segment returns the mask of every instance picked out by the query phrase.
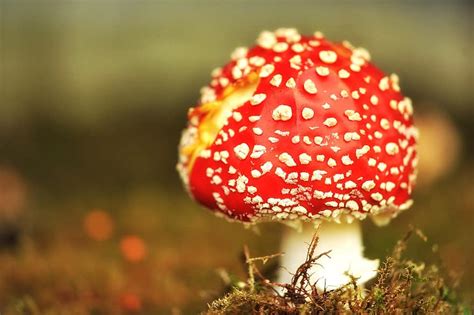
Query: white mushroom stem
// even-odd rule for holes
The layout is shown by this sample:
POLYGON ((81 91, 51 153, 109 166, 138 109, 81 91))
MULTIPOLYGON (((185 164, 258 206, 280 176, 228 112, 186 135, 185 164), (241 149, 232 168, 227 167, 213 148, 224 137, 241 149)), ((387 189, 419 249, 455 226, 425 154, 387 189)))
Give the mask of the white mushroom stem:
MULTIPOLYGON (((310 269, 311 279, 311 283, 316 283, 318 290, 330 290, 338 288, 350 282, 350 278, 347 273, 357 278, 357 283, 361 286, 376 275, 379 264, 379 260, 369 260, 363 256, 364 248, 362 242, 362 234, 359 220, 349 223, 340 223, 324 222, 319 226, 318 233, 319 240, 315 252, 316 255, 329 251, 329 257, 321 257, 314 266, 310 269)), ((301 264, 305 261, 309 245, 316 231, 313 225, 303 226, 301 232, 293 228, 288 228, 283 237, 282 244, 282 251, 284 254, 281 261, 281 266, 278 277, 277 282, 282 283, 289 283, 294 273, 301 264)))

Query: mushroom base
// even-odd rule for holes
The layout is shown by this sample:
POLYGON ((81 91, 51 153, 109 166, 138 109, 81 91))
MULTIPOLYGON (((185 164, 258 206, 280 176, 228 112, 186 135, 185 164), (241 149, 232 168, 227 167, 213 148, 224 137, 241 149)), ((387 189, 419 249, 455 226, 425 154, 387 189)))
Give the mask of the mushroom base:
POLYGON ((305 261, 309 245, 316 231, 319 238, 315 253, 317 255, 329 251, 328 257, 326 256, 321 257, 309 271, 311 275, 311 284, 315 284, 319 291, 336 289, 350 282, 349 274, 355 277, 357 284, 362 285, 369 280, 376 276, 379 264, 379 260, 369 260, 363 256, 362 234, 359 220, 351 223, 339 223, 325 222, 321 223, 317 230, 311 225, 303 225, 301 231, 290 228, 286 230, 282 240, 282 251, 284 255, 281 260, 281 267, 278 276, 277 282, 282 283, 290 283, 293 274, 301 264, 305 261))

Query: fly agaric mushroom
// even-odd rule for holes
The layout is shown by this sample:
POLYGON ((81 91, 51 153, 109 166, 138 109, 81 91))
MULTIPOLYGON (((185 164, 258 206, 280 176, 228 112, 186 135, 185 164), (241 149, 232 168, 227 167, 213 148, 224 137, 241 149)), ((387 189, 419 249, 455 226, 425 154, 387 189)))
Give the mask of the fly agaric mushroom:
MULTIPOLYGON (((189 111, 189 123, 182 136, 177 167, 188 191, 200 203, 226 218, 250 224, 266 221, 322 223, 319 233, 319 249, 331 249, 331 259, 318 261, 320 267, 313 267, 313 279, 319 288, 336 288, 348 282, 349 278, 345 273, 358 277, 361 284, 375 276, 379 262, 364 258, 359 221, 369 216, 382 225, 412 204, 410 197, 415 180, 417 159, 416 147, 417 129, 413 126, 411 101, 401 94, 397 75, 386 76, 370 62, 370 55, 365 49, 352 47, 348 42, 334 43, 329 41, 318 31, 312 36, 302 36, 294 29, 279 29, 274 32, 261 32, 255 47, 239 48, 234 51, 228 64, 213 71, 210 85, 203 88, 200 103, 189 111)), ((304 259, 307 244, 316 230, 307 227, 301 230, 291 229, 284 234, 282 266, 292 273, 304 259)), ((280 280, 291 277, 284 269, 280 275, 280 280)))

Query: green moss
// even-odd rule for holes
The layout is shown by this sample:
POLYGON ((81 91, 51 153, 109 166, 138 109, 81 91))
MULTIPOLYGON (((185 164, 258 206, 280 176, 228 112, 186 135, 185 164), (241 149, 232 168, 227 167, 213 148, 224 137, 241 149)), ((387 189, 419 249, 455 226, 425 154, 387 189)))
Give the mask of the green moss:
POLYGON ((378 275, 374 283, 366 289, 359 288, 354 280, 340 289, 318 293, 314 285, 310 284, 308 271, 317 261, 320 256, 315 256, 314 252, 317 245, 317 236, 309 246, 307 260, 299 267, 290 284, 283 285, 288 290, 282 295, 277 294, 274 288, 276 284, 262 276, 257 266, 258 261, 266 261, 270 257, 250 258, 247 251, 247 262, 249 266, 249 278, 244 286, 241 282, 223 297, 210 303, 206 314, 309 314, 332 313, 379 314, 405 314, 409 313, 434 314, 472 314, 470 308, 459 301, 456 295, 456 288, 455 281, 448 280, 438 266, 415 262, 402 257, 407 245, 407 241, 414 232, 423 237, 419 231, 412 230, 401 240, 396 244, 391 255, 387 257, 379 270, 378 275))

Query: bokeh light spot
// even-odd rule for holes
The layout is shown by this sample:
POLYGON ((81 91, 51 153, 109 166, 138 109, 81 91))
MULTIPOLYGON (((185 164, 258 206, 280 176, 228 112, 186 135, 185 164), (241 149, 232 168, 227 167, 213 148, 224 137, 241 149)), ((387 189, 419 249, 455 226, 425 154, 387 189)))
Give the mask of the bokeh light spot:
POLYGON ((134 235, 130 235, 122 238, 120 244, 120 248, 123 256, 127 261, 134 262, 138 262, 144 260, 147 254, 147 250, 144 241, 139 237, 134 235))
POLYGON ((99 241, 103 241, 109 239, 112 235, 114 228, 114 224, 113 220, 109 214, 105 211, 96 209, 97 210, 92 210, 88 213, 86 215, 84 219, 83 226, 86 233, 91 239, 99 241))

